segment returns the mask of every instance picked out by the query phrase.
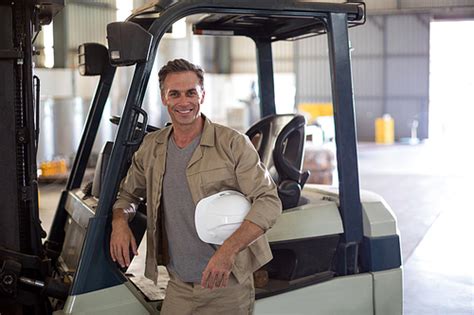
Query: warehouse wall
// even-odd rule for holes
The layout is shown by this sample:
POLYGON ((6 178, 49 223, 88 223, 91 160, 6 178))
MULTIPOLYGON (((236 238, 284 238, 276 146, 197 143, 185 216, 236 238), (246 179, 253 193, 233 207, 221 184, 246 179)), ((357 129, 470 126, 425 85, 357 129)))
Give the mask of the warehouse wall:
MULTIPOLYGON (((106 24, 116 21, 118 16, 118 10, 123 8, 117 7, 117 0, 67 0, 65 6, 53 20, 54 30, 54 51, 55 67, 72 67, 77 64, 76 57, 77 51, 77 47, 84 42, 96 42, 106 45, 106 24)), ((130 3, 126 3, 128 8, 138 7, 143 4, 145 0, 129 0, 130 3)), ((119 12, 122 14, 128 15, 127 12, 119 12)))
MULTIPOLYGON (((384 15, 368 17, 366 25, 350 29, 349 34, 352 48, 353 76, 356 106, 357 130, 359 140, 370 141, 374 140, 374 122, 376 118, 389 113, 395 120, 395 135, 397 139, 410 136, 412 126, 419 121, 418 136, 422 138, 427 138, 428 123, 429 39, 429 17, 425 15, 384 15)), ((295 42, 295 65, 297 76, 297 92, 296 103, 317 102, 331 102, 331 94, 327 37, 326 35, 295 42)))
POLYGON ((115 0, 90 0, 86 1, 76 0, 70 0, 60 13, 53 19, 54 33, 54 51, 55 67, 73 67, 76 63, 77 47, 84 42, 94 42, 106 44, 106 28, 107 24, 116 20, 116 9, 115 0))
POLYGON ((449 14, 460 14, 464 16, 471 15, 474 11, 474 4, 472 0, 362 0, 364 1, 352 0, 347 1, 341 0, 305 0, 305 2, 364 2, 370 15, 377 15, 381 13, 391 14, 410 13, 440 13, 444 11, 449 14))
MULTIPOLYGON (((231 66, 231 73, 256 73, 256 50, 255 43, 251 39, 244 37, 234 37, 231 42, 231 51, 230 56, 232 61, 231 66)), ((277 42, 272 45, 272 51, 274 63, 274 71, 277 73, 290 73, 294 71, 293 52, 293 42, 287 41, 280 41, 282 42, 277 42)))
POLYGON ((429 56, 429 17, 425 15, 392 15, 370 17, 367 28, 354 29, 350 31, 350 37, 354 50, 353 54, 355 90, 357 106, 358 131, 360 140, 373 140, 374 130, 374 119, 384 114, 389 114, 395 119, 395 138, 410 137, 411 129, 419 122, 418 137, 423 138, 428 138, 429 56))
MULTIPOLYGON (((374 119, 388 112, 396 119, 396 138, 409 136, 414 120, 419 121, 418 136, 423 138, 427 137, 428 123, 428 70, 429 20, 431 16, 450 16, 459 17, 474 16, 474 4, 472 0, 383 0, 367 0, 368 19, 366 25, 349 30, 353 49, 353 72, 359 140, 373 140, 374 119)), ((92 41, 106 43, 106 24, 116 20, 117 0, 68 0, 64 10, 54 19, 54 34, 55 67, 74 69, 77 47, 80 43, 92 41)), ((275 43, 273 55, 276 73, 296 73, 296 104, 303 102, 331 102, 329 72, 329 66, 327 56, 327 37, 321 36, 293 43, 289 42, 275 43)), ((255 46, 251 40, 243 38, 234 38, 229 42, 220 43, 218 48, 212 49, 211 55, 225 46, 230 59, 230 63, 220 62, 214 72, 225 69, 224 73, 239 74, 256 73, 255 46)), ((200 50, 201 59, 194 59, 195 51, 192 40, 174 40, 164 44, 159 53, 158 64, 180 52, 180 57, 186 57, 197 62, 201 60, 206 68, 209 60, 209 47, 203 38, 200 50)), ((144 104, 153 103, 157 95, 147 96, 144 104)), ((121 94, 114 99, 124 99, 127 90, 121 89, 121 94)), ((146 0, 133 0, 135 8, 146 0)), ((129 80, 130 76, 127 71, 123 81, 129 80)), ((113 102, 112 107, 121 106, 120 102, 113 102)))
MULTIPOLYGON (((356 106, 357 130, 359 140, 374 141, 374 120, 385 113, 391 114, 395 120, 395 138, 410 137, 412 127, 418 123, 417 136, 421 138, 428 138, 429 52, 429 23, 431 18, 474 18, 474 1, 467 0, 365 0, 368 18, 365 25, 350 30, 350 38, 353 49, 352 56, 353 76, 356 106)), ((331 95, 327 41, 326 35, 296 42, 294 47, 296 80, 296 104, 307 102, 331 102, 331 95)))

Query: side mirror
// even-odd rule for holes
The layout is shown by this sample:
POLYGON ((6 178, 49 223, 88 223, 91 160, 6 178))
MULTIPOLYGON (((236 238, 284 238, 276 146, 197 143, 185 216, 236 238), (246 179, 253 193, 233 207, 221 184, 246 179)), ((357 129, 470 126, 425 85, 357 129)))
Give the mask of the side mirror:
POLYGON ((109 62, 108 56, 108 52, 106 47, 100 44, 96 43, 84 43, 78 47, 79 73, 83 76, 92 76, 101 75, 105 67, 109 62))
POLYGON ((109 55, 111 64, 115 66, 128 66, 138 63, 147 62, 149 54, 153 37, 153 35, 137 24, 132 22, 114 22, 107 25, 107 37, 109 49, 109 55))

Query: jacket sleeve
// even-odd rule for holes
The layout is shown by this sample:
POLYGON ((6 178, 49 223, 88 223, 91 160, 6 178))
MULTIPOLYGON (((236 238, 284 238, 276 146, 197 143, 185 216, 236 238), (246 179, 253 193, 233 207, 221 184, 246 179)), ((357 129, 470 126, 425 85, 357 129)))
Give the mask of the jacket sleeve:
POLYGON ((115 209, 120 208, 125 210, 129 215, 129 222, 134 218, 139 202, 146 197, 146 184, 145 169, 143 163, 143 156, 150 138, 145 137, 138 150, 133 154, 131 165, 126 176, 122 179, 116 201, 113 207, 115 209))
POLYGON ((259 156, 253 145, 246 135, 239 135, 233 139, 232 146, 232 151, 234 154, 235 168, 237 180, 242 193, 249 199, 252 205, 250 210, 245 219, 254 223, 266 231, 273 226, 282 210, 282 205, 277 192, 276 186, 271 177, 268 171, 260 160, 259 156))

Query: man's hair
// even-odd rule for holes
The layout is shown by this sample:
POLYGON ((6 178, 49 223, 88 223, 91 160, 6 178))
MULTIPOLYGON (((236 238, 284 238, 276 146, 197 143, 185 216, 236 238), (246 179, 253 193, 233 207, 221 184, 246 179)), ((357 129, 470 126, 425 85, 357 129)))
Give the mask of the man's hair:
POLYGON ((170 61, 160 69, 158 76, 159 78, 159 83, 160 91, 163 91, 164 86, 164 82, 167 76, 171 73, 183 72, 190 71, 194 72, 198 77, 201 88, 204 88, 204 71, 201 67, 191 63, 184 59, 175 59, 170 61))

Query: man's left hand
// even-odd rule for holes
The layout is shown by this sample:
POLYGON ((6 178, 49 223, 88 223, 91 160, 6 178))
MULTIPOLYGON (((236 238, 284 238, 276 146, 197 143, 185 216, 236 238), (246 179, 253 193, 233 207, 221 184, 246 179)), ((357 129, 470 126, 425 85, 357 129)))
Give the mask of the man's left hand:
POLYGON ((210 289, 217 288, 222 288, 227 286, 232 267, 235 259, 236 255, 235 251, 231 250, 225 244, 219 248, 211 258, 208 263, 208 264, 203 272, 201 283, 201 287, 210 289))
POLYGON ((201 284, 202 288, 208 288, 212 289, 216 287, 221 288, 226 287, 228 282, 229 278, 237 253, 254 241, 264 233, 263 229, 254 223, 247 220, 244 220, 240 227, 227 239, 211 258, 203 273, 201 284))

